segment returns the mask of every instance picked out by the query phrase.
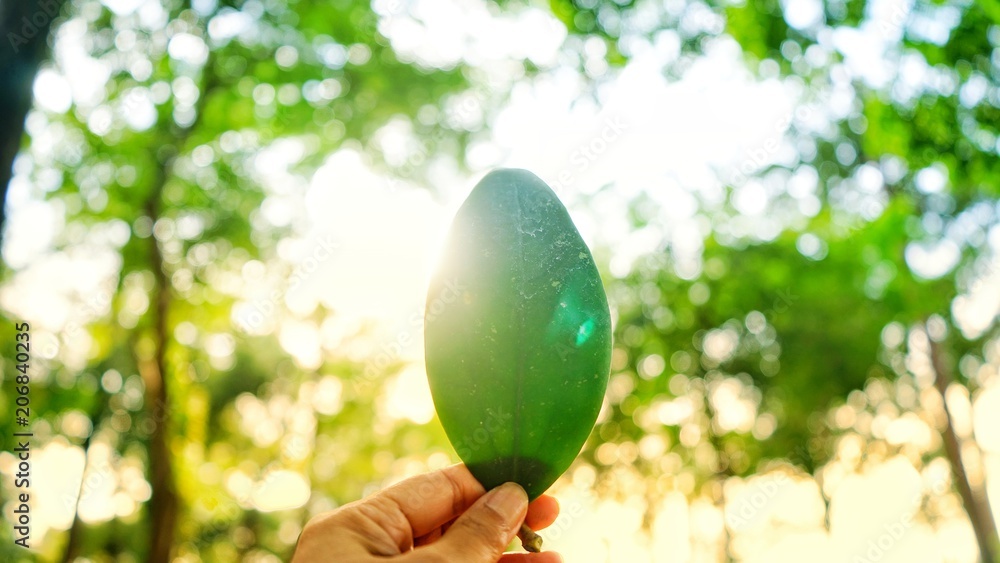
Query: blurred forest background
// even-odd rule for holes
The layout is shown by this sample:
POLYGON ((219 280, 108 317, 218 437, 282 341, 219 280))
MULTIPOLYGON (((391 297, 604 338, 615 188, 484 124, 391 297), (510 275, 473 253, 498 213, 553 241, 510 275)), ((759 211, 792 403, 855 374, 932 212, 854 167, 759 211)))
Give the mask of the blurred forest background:
MULTIPOLYGON (((0 559, 7 561, 275 561, 288 559, 305 520, 399 479, 457 461, 434 415, 422 368, 422 295, 449 218, 478 177, 494 166, 528 167, 550 183, 566 202, 602 268, 616 324, 611 384, 596 428, 575 466, 552 488, 564 510, 545 540, 572 562, 998 562, 997 523, 1000 516, 1000 10, 998 0, 571 0, 487 2, 483 0, 70 0, 15 2, 3 1, 4 166, 12 162, 3 232, 0 427, 6 445, 13 430, 14 321, 32 326, 33 504, 32 553, 13 546, 10 524, 0 530, 0 559)), ((10 523, 15 459, 7 446, 0 455, 5 520, 10 523)))

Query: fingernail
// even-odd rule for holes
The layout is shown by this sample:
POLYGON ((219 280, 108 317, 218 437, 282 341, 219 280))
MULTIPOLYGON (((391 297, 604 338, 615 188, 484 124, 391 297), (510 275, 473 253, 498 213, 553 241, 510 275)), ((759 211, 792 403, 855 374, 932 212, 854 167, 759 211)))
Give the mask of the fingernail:
POLYGON ((521 486, 514 483, 506 483, 491 492, 490 498, 486 501, 486 505, 493 509, 505 517, 509 518, 513 518, 519 515, 523 508, 527 505, 528 501, 527 495, 521 486))

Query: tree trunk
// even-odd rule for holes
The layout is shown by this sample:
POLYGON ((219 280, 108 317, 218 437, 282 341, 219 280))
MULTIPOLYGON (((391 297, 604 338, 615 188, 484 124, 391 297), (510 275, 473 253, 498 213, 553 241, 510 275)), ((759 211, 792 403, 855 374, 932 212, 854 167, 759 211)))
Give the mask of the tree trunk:
POLYGON ((953 419, 946 401, 946 391, 952 380, 951 371, 945 363, 939 344, 928 334, 932 365, 935 377, 935 386, 941 396, 946 423, 942 433, 946 454, 952 467, 956 485, 973 528, 979 548, 982 563, 996 563, 998 544, 997 527, 985 492, 974 489, 968 477, 961 454, 961 443, 954 428, 953 419))
POLYGON ((91 431, 82 444, 82 448, 84 452, 84 462, 78 494, 74 509, 74 517, 71 525, 61 561, 67 563, 75 560, 79 555, 81 541, 84 531, 84 525, 79 515, 79 505, 88 493, 87 486, 87 472, 90 461, 90 456, 92 440, 99 430, 108 413, 110 396, 102 392, 98 396, 94 414, 90 415, 91 431))
POLYGON ((74 518, 69 531, 66 545, 63 551, 63 555, 61 559, 62 563, 69 563, 75 560, 79 556, 80 541, 83 531, 83 524, 79 516, 79 505, 86 493, 85 486, 87 478, 87 469, 90 459, 90 445, 93 434, 97 428, 96 423, 92 428, 92 434, 88 436, 83 445, 84 455, 84 463, 80 486, 79 485, 77 501, 74 506, 74 518))
MULTIPOLYGON (((152 358, 136 358, 146 389, 146 411, 153 423, 149 441, 149 473, 152 492, 149 503, 150 549, 146 560, 150 563, 169 563, 180 505, 175 485, 172 459, 169 444, 171 401, 168 384, 170 371, 166 355, 170 337, 168 318, 172 299, 169 267, 164 260, 159 241, 154 234, 149 236, 149 262, 155 281, 151 302, 150 320, 153 344, 152 358)), ((189 125, 171 132, 174 151, 162 159, 145 205, 145 212, 154 226, 162 216, 162 192, 173 172, 175 159, 200 122, 209 95, 219 85, 214 71, 215 57, 211 52, 204 67, 195 120, 189 125)))
POLYGON ((32 87, 39 66, 48 53, 48 39, 52 24, 60 12, 65 0, 7 0, 0 3, 0 109, 0 200, 0 236, 3 232, 6 196, 9 182, 12 176, 12 165, 21 145, 25 118, 32 104, 32 87))
MULTIPOLYGON (((148 415, 152 421, 152 430, 149 437, 149 470, 152 493, 149 504, 150 514, 150 548, 147 560, 151 563, 169 563, 178 511, 178 500, 174 482, 168 435, 170 423, 170 415, 167 374, 166 348, 169 336, 167 320, 171 300, 169 282, 156 236, 149 236, 149 249, 153 272, 156 283, 152 300, 152 330, 154 349, 152 358, 139 359, 139 369, 146 387, 145 403, 148 415)), ((154 223, 159 217, 159 199, 171 162, 163 165, 164 174, 157 188, 153 191, 147 204, 147 214, 154 223)))

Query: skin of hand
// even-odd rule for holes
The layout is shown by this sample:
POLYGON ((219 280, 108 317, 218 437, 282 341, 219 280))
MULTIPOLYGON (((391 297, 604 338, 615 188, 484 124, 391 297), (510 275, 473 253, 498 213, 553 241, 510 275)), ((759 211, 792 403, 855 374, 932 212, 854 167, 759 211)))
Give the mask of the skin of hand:
POLYGON ((556 552, 528 553, 503 553, 524 522, 535 531, 552 525, 559 512, 558 502, 552 497, 543 495, 529 505, 527 495, 518 484, 508 483, 486 492, 464 465, 458 464, 442 470, 410 478, 366 498, 312 518, 306 525, 299 539, 292 563, 323 563, 328 562, 361 563, 389 562, 396 563, 559 563, 563 560, 556 552))

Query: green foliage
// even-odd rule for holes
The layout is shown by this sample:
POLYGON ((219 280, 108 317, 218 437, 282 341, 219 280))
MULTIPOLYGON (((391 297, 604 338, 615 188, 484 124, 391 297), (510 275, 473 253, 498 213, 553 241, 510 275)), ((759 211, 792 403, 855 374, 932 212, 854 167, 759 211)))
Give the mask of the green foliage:
POLYGON ((746 53, 754 55, 759 60, 779 57, 778 51, 782 41, 789 33, 789 29, 781 15, 781 9, 776 0, 771 0, 764 2, 746 2, 741 5, 732 5, 727 7, 725 11, 727 24, 727 32, 739 40, 746 53))
MULTIPOLYGON (((278 140, 294 140, 303 149, 288 171, 306 179, 332 151, 354 142, 378 157, 378 148, 367 145, 374 132, 392 118, 413 119, 419 109, 470 87, 461 68, 435 69, 400 60, 376 27, 377 18, 368 2, 222 2, 207 9, 184 2, 164 3, 167 32, 143 22, 137 13, 115 13, 98 1, 75 4, 73 16, 88 27, 87 55, 109 67, 111 78, 98 107, 74 106, 65 115, 34 113, 74 149, 59 157, 28 147, 37 160, 31 177, 55 171, 63 179, 56 189, 31 195, 60 201, 66 209, 67 230, 59 234, 54 252, 70 252, 77 248, 79 230, 124 229, 129 233, 116 249, 120 259, 110 296, 84 296, 60 342, 64 349, 84 331, 93 342, 82 369, 38 358, 42 375, 35 380, 35 403, 41 444, 59 434, 64 418, 83 414, 96 437, 114 447, 116 464, 137 462, 147 473, 158 462, 147 454, 155 430, 164 427, 181 502, 176 545, 180 552, 202 552, 211 560, 232 560, 250 547, 231 541, 236 530, 250 530, 260 548, 287 558, 291 545, 274 534, 280 517, 250 512, 248 499, 234 499, 217 477, 205 479, 204 466, 223 474, 241 470, 255 479, 276 468, 308 469, 305 444, 258 448, 238 425, 240 398, 294 396, 308 378, 285 357, 273 338, 235 338, 231 366, 219 366, 207 347, 210 339, 234 333, 231 312, 240 297, 218 282, 256 259, 275 261, 275 243, 294 233, 295 227, 270 225, 258 218, 267 195, 288 187, 265 184, 254 158, 278 140), (163 354, 169 400, 161 405, 149 391, 148 364, 163 354), (208 46, 206 59, 168 51, 168 39, 181 32, 208 46), (251 28, 232 38, 219 35, 223 19, 236 16, 251 20, 251 28), (151 122, 139 125, 128 121, 153 99, 151 122), (113 371, 124 383, 106 393, 101 382, 113 371), (95 297, 109 297, 109 311, 93 303, 95 297), (181 344, 175 335, 192 333, 181 344)), ((352 400, 362 403, 318 422, 322 426, 336 419, 336 440, 318 443, 315 452, 337 462, 338 469, 320 471, 316 482, 332 504, 357 498, 377 474, 366 452, 399 452, 402 436, 376 440, 368 433, 345 436, 340 427, 366 428, 375 387, 352 400), (362 456, 343 460, 343 451, 362 456)), ((150 513, 139 512, 125 521, 83 525, 77 546, 52 532, 41 554, 56 560, 63 549, 99 559, 127 552, 146 559, 150 513)), ((365 367, 351 363, 328 367, 343 387, 365 367)), ((418 130, 456 136, 443 121, 422 125, 418 130)), ((420 431, 416 444, 422 450, 443 440, 420 431)), ((79 434, 72 442, 86 447, 91 439, 79 434)))

